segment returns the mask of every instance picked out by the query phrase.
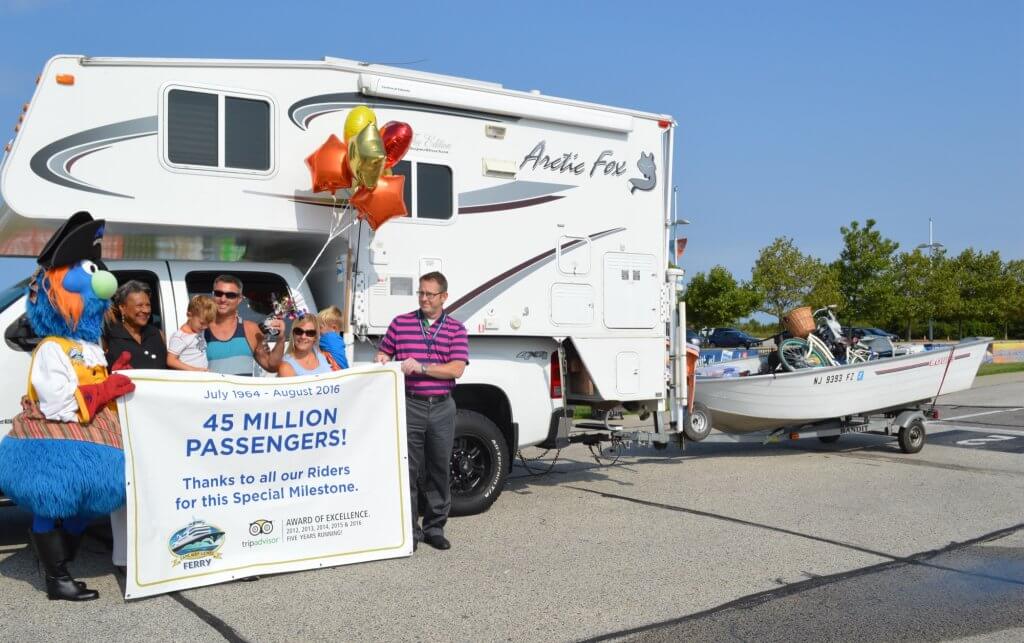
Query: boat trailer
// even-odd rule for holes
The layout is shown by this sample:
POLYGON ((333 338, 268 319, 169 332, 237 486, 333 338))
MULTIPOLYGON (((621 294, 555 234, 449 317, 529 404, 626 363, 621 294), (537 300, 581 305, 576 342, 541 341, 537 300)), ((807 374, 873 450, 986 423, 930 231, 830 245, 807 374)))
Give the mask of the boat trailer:
POLYGON ((913 454, 922 450, 926 440, 926 411, 919 407, 907 408, 860 414, 805 425, 781 427, 770 431, 741 434, 733 434, 716 432, 702 441, 715 443, 732 442, 738 443, 753 442, 764 444, 775 444, 803 439, 817 438, 824 443, 835 443, 843 434, 866 433, 895 437, 904 453, 913 454))

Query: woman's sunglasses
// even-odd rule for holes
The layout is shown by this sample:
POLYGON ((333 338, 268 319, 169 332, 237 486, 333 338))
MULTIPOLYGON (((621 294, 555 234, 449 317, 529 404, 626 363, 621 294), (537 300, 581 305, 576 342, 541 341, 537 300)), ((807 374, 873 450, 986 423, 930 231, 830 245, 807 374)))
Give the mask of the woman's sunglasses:
POLYGON ((231 300, 237 299, 241 293, 232 291, 213 290, 212 294, 215 297, 221 297, 226 299, 231 300))
POLYGON ((297 337, 306 336, 304 337, 315 338, 317 334, 317 330, 313 329, 309 329, 293 328, 292 330, 293 334, 297 337))

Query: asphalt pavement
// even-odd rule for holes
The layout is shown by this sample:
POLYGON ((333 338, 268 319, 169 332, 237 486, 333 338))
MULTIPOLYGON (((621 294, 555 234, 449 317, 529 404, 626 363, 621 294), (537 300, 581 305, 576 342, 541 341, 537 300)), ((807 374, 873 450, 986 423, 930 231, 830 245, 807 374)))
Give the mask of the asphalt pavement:
POLYGON ((928 423, 928 443, 918 455, 903 454, 893 440, 874 435, 848 435, 830 446, 814 440, 778 445, 701 443, 679 450, 630 449, 613 465, 578 445, 557 453, 528 450, 529 462, 518 461, 502 497, 485 515, 453 519, 447 528, 454 547, 445 553, 422 547, 409 558, 273 576, 125 602, 122 583, 109 562, 109 535, 101 523, 92 529, 73 571, 102 592, 100 600, 81 605, 46 601, 36 564, 26 545, 27 515, 15 509, 0 510, 0 640, 72 638, 107 640, 279 641, 290 640, 438 640, 521 641, 730 639, 813 640, 1020 640, 1024 635, 1024 511, 1024 377, 988 376, 970 391, 939 401, 940 420, 928 423))

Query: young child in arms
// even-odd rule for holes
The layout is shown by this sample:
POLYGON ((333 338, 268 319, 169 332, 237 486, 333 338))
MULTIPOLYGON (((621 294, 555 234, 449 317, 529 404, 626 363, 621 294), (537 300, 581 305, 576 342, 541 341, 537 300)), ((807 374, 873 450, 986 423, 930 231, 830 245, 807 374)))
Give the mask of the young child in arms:
POLYGON ((216 305, 212 297, 208 295, 196 295, 190 300, 187 311, 187 321, 168 338, 168 347, 167 364, 169 368, 179 370, 202 371, 208 370, 208 362, 206 352, 206 343, 203 332, 215 318, 216 310, 216 305))

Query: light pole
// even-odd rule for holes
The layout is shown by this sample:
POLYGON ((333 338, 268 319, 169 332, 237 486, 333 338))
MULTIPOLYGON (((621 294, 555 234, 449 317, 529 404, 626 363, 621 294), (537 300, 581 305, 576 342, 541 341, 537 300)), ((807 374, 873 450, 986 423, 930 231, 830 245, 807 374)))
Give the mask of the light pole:
POLYGON ((676 225, 687 225, 691 223, 688 219, 678 219, 678 186, 673 186, 672 191, 673 200, 672 211, 671 230, 669 236, 669 257, 675 258, 676 225))
MULTIPOLYGON (((933 234, 933 219, 929 216, 929 240, 927 244, 919 244, 916 249, 928 249, 930 258, 929 269, 929 276, 934 266, 934 254, 936 250, 943 249, 944 245, 938 242, 934 241, 933 234)), ((929 341, 933 341, 933 319, 930 313, 929 318, 928 336, 929 341)))

